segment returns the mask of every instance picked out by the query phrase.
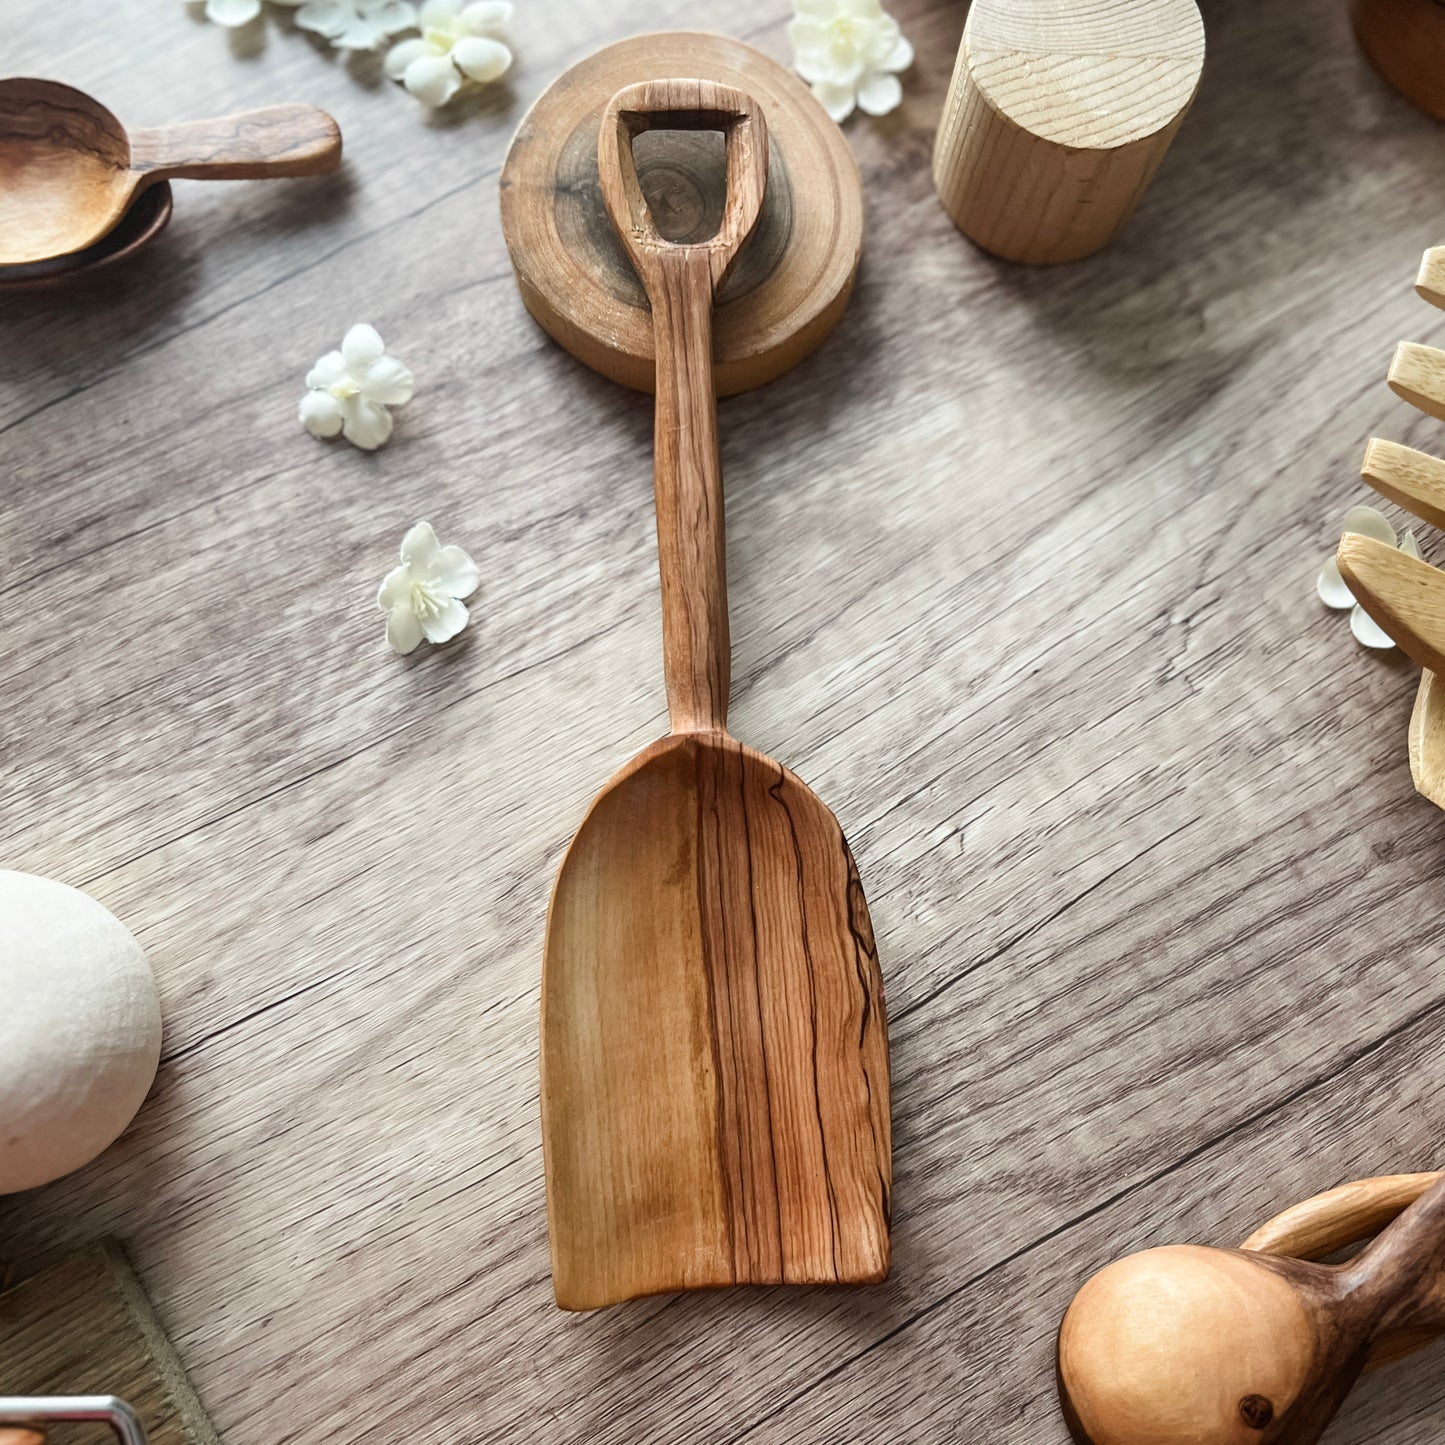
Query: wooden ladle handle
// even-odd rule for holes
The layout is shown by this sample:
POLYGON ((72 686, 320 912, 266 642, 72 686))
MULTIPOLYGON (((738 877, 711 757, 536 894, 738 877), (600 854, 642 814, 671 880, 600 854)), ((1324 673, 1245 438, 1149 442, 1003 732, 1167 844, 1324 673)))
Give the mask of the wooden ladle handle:
POLYGON ((605 110, 599 127, 598 158, 601 189, 615 227, 648 296, 653 316, 656 367, 655 486, 663 617, 664 665, 672 733, 725 730, 728 703, 730 654, 726 585, 724 506, 718 445, 712 346, 712 313, 715 294, 758 218, 767 180, 767 136, 763 115, 750 97, 734 88, 696 79, 674 79, 635 84, 616 93, 605 110), (697 243, 672 243, 660 234, 640 185, 632 153, 632 138, 646 129, 722 130, 726 145, 727 197, 716 235, 697 243))
POLYGON ((1376 1235, 1442 1177, 1438 1171, 1375 1177, 1346 1183, 1292 1206, 1256 1229, 1239 1247, 1243 1250, 1318 1261, 1376 1235))
MULTIPOLYGON (((1298 1203, 1261 1225, 1240 1245, 1241 1250, 1317 1261, 1378 1235, 1441 1178, 1439 1171, 1376 1177, 1347 1183, 1298 1203)), ((1440 1331, 1424 1327, 1417 1332, 1396 1335, 1378 1343, 1369 1354, 1370 1369, 1423 1348, 1437 1338, 1440 1331)))
POLYGON ((340 130, 330 115, 314 106, 287 103, 225 117, 130 132, 130 170, 145 174, 148 181, 175 178, 204 179, 253 179, 321 174, 335 170, 340 164, 342 145, 340 130))

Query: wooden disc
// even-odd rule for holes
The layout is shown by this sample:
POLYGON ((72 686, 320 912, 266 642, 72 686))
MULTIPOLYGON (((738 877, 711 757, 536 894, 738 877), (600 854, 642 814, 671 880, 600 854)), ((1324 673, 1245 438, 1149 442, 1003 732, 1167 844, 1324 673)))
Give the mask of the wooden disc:
MULTIPOLYGON (((631 387, 651 391, 654 384, 652 320, 646 297, 612 227, 598 184, 597 136, 600 114, 610 97, 627 84, 671 77, 699 78, 737 86, 752 95, 764 113, 769 135, 769 179, 762 214, 719 295, 715 316, 715 377, 719 394, 738 392, 768 381, 798 362, 825 338, 842 314, 856 273, 862 236, 862 189, 857 167, 839 129, 798 78, 752 47, 721 36, 684 31, 642 35, 605 48, 564 73, 533 105, 513 139, 500 179, 503 230, 525 306, 548 333, 584 364, 631 387)), ((635 150, 639 176, 660 228, 671 240, 702 240, 716 230, 725 193, 721 146, 705 133, 657 131, 635 150)))

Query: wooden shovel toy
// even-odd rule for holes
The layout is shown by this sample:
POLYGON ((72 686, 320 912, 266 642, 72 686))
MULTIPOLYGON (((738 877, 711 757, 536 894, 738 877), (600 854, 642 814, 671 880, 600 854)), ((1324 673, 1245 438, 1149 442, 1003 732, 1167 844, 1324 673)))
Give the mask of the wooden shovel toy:
POLYGON ((655 487, 670 735, 640 753, 598 795, 562 863, 549 910, 543 983, 542 1104, 553 1278, 558 1305, 581 1310, 661 1291, 731 1284, 877 1282, 888 1273, 891 1172, 888 1062, 882 987, 866 904, 851 853, 833 815, 792 772, 726 733, 730 661, 712 340, 713 298, 756 219, 767 180, 767 138, 762 112, 740 89, 694 79, 645 82, 616 93, 601 118, 597 159, 607 208, 652 306, 656 350, 655 487), (726 142, 727 198, 717 235, 700 243, 670 244, 655 227, 632 160, 632 138, 646 128, 722 130, 726 142))
POLYGON ((1065 1316, 1058 1341, 1059 1393, 1071 1434, 1082 1445, 1315 1445, 1364 1368, 1418 1348, 1445 1331, 1445 1178, 1416 1175, 1362 1181, 1298 1206, 1253 1235, 1240 1250, 1171 1246, 1143 1251, 1110 1264, 1083 1285, 1065 1316), (1353 1260, 1333 1266, 1265 1251, 1291 1247, 1312 1255, 1335 1251, 1388 1220, 1412 1200, 1353 1260))

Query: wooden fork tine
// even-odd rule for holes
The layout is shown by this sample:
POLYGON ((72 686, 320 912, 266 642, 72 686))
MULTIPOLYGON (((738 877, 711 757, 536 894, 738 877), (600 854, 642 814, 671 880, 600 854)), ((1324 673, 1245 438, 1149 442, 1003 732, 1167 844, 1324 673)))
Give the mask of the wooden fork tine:
POLYGON ((1445 421, 1445 351, 1417 343, 1401 342, 1397 348, 1391 363, 1388 379, 1390 387, 1398 396, 1430 415, 1445 421))
POLYGON ((1418 664, 1432 672, 1445 673, 1445 573, 1381 541, 1349 532, 1341 540, 1337 555, 1338 565, 1348 587, 1373 620, 1418 664))
POLYGON ((1445 530, 1445 461, 1401 444, 1373 437, 1368 444, 1360 474, 1377 493, 1435 527, 1445 530))
POLYGON ((1445 309, 1445 245, 1429 249, 1424 253, 1416 283, 1416 290, 1425 299, 1438 308, 1445 309))

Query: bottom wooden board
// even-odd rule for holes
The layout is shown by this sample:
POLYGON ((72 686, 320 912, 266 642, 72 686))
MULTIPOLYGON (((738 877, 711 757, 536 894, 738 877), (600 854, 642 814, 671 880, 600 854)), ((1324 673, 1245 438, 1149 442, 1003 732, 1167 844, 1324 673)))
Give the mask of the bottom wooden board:
MULTIPOLYGON (((106 1242, 65 1257, 60 1263, 0 1294, 0 1395, 117 1395, 129 1403, 145 1425, 151 1445, 221 1445, 172 1347, 118 1245, 106 1242)), ((114 1438, 105 1424, 66 1424, 51 1431, 53 1439, 77 1445, 114 1438)))

